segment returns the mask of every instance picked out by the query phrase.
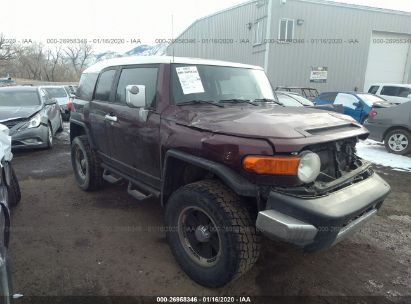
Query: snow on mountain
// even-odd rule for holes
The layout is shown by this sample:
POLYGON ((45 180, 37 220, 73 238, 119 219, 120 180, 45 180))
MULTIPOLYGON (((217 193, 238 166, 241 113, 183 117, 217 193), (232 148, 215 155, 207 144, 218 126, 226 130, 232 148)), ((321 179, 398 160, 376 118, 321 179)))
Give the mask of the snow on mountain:
POLYGON ((95 55, 95 62, 114 58, 128 56, 151 56, 155 55, 160 56, 165 55, 168 44, 164 43, 160 43, 162 44, 150 45, 140 45, 124 53, 121 53, 110 51, 105 52, 101 53, 95 55))

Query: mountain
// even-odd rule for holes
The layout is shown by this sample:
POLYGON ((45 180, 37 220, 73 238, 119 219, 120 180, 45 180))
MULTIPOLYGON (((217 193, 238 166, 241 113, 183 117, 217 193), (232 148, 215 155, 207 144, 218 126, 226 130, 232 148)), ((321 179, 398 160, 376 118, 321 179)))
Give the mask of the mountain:
POLYGON ((151 45, 140 45, 124 53, 121 53, 110 51, 105 52, 101 53, 95 55, 95 62, 114 58, 128 56, 150 56, 155 55, 160 56, 165 55, 168 44, 164 43, 159 43, 161 44, 151 45))

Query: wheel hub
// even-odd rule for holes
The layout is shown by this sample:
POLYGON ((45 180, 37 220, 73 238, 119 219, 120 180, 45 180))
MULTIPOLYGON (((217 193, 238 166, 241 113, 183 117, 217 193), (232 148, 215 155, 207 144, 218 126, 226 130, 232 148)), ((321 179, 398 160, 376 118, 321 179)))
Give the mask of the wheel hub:
POLYGON ((196 229, 195 231, 195 235, 196 239, 200 242, 208 242, 210 238, 211 234, 208 227, 207 227, 203 225, 199 225, 196 229))

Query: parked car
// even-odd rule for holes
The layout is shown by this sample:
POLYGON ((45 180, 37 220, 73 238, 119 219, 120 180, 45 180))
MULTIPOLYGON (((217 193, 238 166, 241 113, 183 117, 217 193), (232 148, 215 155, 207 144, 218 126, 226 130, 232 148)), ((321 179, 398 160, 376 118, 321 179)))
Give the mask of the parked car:
POLYGON ((10 230, 10 208, 18 204, 21 198, 20 189, 17 178, 11 164, 12 157, 11 148, 11 139, 8 135, 8 128, 4 125, 0 125, 0 176, 0 302, 7 304, 12 302, 12 288, 9 264, 8 250, 10 230))
POLYGON ((326 105, 314 105, 314 103, 297 93, 280 91, 276 91, 276 95, 278 99, 278 101, 282 103, 284 106, 297 107, 312 107, 318 109, 340 113, 344 112, 342 105, 324 104, 326 105))
POLYGON ((387 107, 394 105, 394 104, 378 96, 371 94, 367 93, 347 92, 324 92, 319 95, 314 101, 316 105, 323 105, 327 104, 342 105, 344 110, 344 114, 349 115, 357 121, 363 124, 372 108, 387 107))
POLYGON ((63 120, 68 121, 70 117, 70 112, 67 106, 69 103, 72 96, 71 94, 67 92, 66 88, 63 86, 41 86, 40 88, 44 89, 49 95, 52 98, 56 99, 60 108, 61 113, 63 120))
POLYGON ((400 105, 387 108, 374 108, 365 122, 364 125, 370 132, 370 138, 384 143, 388 152, 403 155, 411 153, 411 101, 400 105))
POLYGON ((389 101, 393 103, 402 103, 406 102, 411 101, 411 84, 396 84, 382 83, 380 84, 374 84, 369 87, 368 93, 374 94, 380 96, 389 101))
POLYGON ((173 254, 184 271, 197 283, 210 287, 223 286, 252 267, 259 255, 260 236, 256 228, 268 237, 285 241, 311 251, 326 249, 342 240, 375 214, 390 191, 389 185, 372 170, 369 163, 355 154, 355 146, 358 140, 367 138, 368 132, 363 126, 345 115, 304 107, 285 107, 276 101, 269 81, 262 68, 243 64, 191 58, 141 56, 118 58, 100 62, 86 69, 81 77, 73 107, 70 123, 71 158, 75 179, 81 189, 87 191, 101 189, 104 180, 112 184, 124 179, 128 184, 128 192, 139 201, 157 198, 165 208, 166 235, 173 254))
POLYGON ((312 101, 319 95, 318 90, 314 88, 306 87, 288 87, 280 86, 276 88, 276 91, 280 91, 291 92, 299 94, 304 97, 312 101))
POLYGON ((0 78, 0 87, 9 86, 15 86, 16 84, 16 83, 11 77, 8 77, 4 78, 0 78))
POLYGON ((77 88, 77 86, 75 85, 65 85, 64 87, 66 91, 69 95, 70 96, 75 96, 77 88))
POLYGON ((20 86, 0 88, 0 123, 5 124, 10 130, 10 134, 12 137, 12 148, 51 148, 53 143, 53 137, 58 131, 62 130, 63 123, 59 107, 56 100, 49 95, 44 89, 37 87, 20 86))

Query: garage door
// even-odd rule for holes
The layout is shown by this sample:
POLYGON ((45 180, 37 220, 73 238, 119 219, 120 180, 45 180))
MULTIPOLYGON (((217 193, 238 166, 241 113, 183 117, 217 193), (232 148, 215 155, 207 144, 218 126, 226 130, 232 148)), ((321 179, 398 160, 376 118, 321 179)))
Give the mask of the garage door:
POLYGON ((380 83, 384 82, 393 83, 403 83, 405 74, 405 69, 407 61, 407 57, 410 47, 409 43, 387 43, 387 40, 393 42, 391 39, 411 39, 411 36, 407 35, 395 34, 389 33, 373 32, 370 44, 366 73, 365 78, 364 90, 367 91, 369 87, 372 83, 380 83))

